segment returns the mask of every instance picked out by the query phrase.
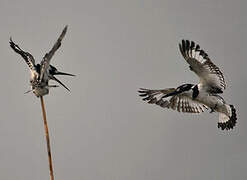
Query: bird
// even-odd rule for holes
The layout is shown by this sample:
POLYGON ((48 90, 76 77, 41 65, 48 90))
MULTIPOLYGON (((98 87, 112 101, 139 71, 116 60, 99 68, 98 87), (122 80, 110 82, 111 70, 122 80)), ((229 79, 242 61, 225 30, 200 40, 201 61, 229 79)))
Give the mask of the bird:
POLYGON ((179 112, 200 114, 206 110, 211 110, 210 113, 216 112, 219 114, 218 127, 222 130, 229 130, 233 129, 236 125, 237 121, 237 116, 235 107, 231 104, 227 104, 225 100, 218 94, 222 94, 226 87, 225 79, 223 74, 219 67, 214 64, 205 51, 200 48, 200 46, 193 41, 186 40, 182 40, 179 44, 179 49, 182 55, 185 60, 189 65, 189 69, 195 73, 200 79, 198 84, 191 84, 187 83, 181 85, 176 88, 172 88, 158 89, 154 90, 152 89, 140 88, 138 92, 142 99, 150 104, 155 104, 163 108, 167 108, 169 109, 176 110, 179 112))
POLYGON ((35 60, 33 56, 30 53, 23 50, 15 43, 13 41, 11 37, 9 43, 11 48, 23 58, 27 64, 29 68, 31 74, 30 81, 31 86, 31 90, 30 90, 25 93, 31 92, 31 91, 38 97, 45 95, 49 93, 49 89, 53 87, 59 87, 56 85, 49 85, 49 80, 53 80, 57 82, 69 91, 70 91, 68 87, 63 84, 60 80, 55 77, 55 75, 62 75, 75 76, 75 75, 58 71, 56 67, 50 64, 50 60, 61 45, 61 42, 65 35, 67 31, 67 26, 65 26, 65 27, 57 40, 50 51, 47 53, 45 55, 40 63, 35 64, 35 60))

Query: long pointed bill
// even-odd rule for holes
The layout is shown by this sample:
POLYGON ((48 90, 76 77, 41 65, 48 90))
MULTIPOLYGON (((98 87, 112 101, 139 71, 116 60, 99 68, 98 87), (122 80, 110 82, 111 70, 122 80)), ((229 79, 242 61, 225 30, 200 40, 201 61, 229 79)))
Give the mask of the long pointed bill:
POLYGON ((57 77, 52 76, 52 79, 56 81, 63 86, 63 87, 69 91, 70 91, 69 88, 66 87, 61 81, 56 78, 57 77))
POLYGON ((54 75, 62 75, 75 76, 75 75, 67 73, 61 72, 57 71, 59 72, 55 72, 54 75))

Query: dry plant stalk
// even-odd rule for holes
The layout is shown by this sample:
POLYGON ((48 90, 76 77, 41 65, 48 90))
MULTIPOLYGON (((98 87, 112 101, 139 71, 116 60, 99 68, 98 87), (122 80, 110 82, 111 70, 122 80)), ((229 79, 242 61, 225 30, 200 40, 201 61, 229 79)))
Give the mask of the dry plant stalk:
POLYGON ((53 180, 54 180, 53 168, 52 161, 51 151, 50 142, 48 127, 46 116, 45 106, 44 103, 43 96, 40 97, 42 110, 44 123, 45 132, 47 147, 48 157, 49 163, 50 175, 50 179, 53 180))

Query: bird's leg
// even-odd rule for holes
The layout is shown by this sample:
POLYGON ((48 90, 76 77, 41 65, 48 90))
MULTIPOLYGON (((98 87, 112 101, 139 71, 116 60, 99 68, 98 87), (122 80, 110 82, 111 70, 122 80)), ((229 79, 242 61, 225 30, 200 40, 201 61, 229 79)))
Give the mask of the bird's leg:
POLYGON ((213 109, 212 107, 210 113, 216 112, 215 111, 217 107, 217 104, 216 103, 213 109))

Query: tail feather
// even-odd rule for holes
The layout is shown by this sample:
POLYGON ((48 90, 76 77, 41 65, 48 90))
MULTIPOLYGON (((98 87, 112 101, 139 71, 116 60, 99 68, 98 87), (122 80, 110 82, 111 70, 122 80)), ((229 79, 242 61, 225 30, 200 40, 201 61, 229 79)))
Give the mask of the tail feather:
POLYGON ((229 116, 225 115, 227 114, 219 113, 219 117, 218 128, 221 128, 223 130, 229 130, 234 128, 237 122, 237 119, 236 110, 233 105, 227 105, 229 106, 228 110, 229 108, 229 116))

